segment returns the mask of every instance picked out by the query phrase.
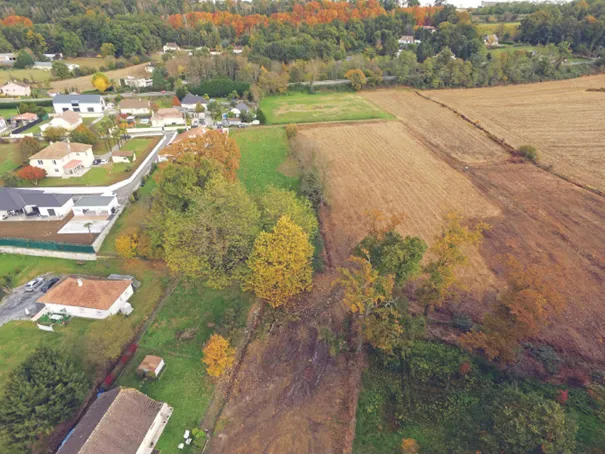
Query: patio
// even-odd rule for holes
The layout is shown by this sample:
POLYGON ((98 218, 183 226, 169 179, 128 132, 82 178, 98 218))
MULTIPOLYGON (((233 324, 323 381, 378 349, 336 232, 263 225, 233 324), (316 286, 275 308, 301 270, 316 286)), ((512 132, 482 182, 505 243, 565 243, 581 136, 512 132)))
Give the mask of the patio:
POLYGON ((90 216, 76 216, 63 226, 57 233, 60 234, 100 234, 110 221, 112 216, 96 216, 92 215, 90 216))

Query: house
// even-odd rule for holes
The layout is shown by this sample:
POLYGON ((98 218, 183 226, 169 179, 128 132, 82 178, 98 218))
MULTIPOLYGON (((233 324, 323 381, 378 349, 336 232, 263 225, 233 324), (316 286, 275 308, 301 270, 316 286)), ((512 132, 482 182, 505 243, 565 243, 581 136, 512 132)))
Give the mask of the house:
POLYGON ((38 115, 33 113, 27 112, 26 113, 20 114, 15 116, 11 118, 11 121, 16 124, 20 124, 20 126, 23 126, 36 121, 37 119, 38 121, 38 115))
POLYGON ((82 117, 76 112, 70 111, 66 111, 56 116, 49 122, 45 124, 40 126, 40 130, 43 132, 50 127, 61 128, 71 132, 83 123, 82 117))
POLYGON ((126 98, 121 101, 119 105, 119 109, 121 114, 125 114, 136 115, 142 116, 151 114, 150 100, 145 100, 133 98, 126 98))
POLYGON ((412 44, 415 42, 414 37, 415 36, 409 35, 402 35, 398 41, 400 45, 405 45, 412 44))
POLYGON ((162 127, 174 125, 185 125, 186 123, 184 116, 182 112, 174 108, 162 108, 155 112, 151 118, 151 123, 153 127, 162 127))
POLYGON ((0 188, 0 220, 5 220, 10 217, 24 215, 28 216, 57 217, 60 219, 66 216, 71 212, 73 205, 72 195, 64 194, 45 193, 39 190, 30 190, 14 188, 0 188))
POLYGON ((163 47, 163 51, 164 53, 169 52, 174 52, 180 50, 180 47, 174 42, 167 42, 163 47))
POLYGON ((122 79, 123 85, 128 87, 141 88, 152 87, 153 83, 152 79, 148 78, 136 78, 132 76, 127 76, 126 78, 122 79))
POLYGON ((199 103, 203 105, 208 104, 204 97, 187 93, 181 101, 181 107, 189 111, 195 111, 196 105, 199 103))
POLYGON ((77 317, 96 319, 104 319, 118 313, 130 314, 132 307, 128 300, 134 293, 131 279, 107 279, 94 277, 64 276, 59 282, 36 301, 45 305, 48 312, 55 313, 62 313, 77 317))
POLYGON ((152 355, 146 355, 145 357, 137 369, 138 374, 144 377, 150 377, 154 378, 158 377, 165 365, 164 360, 160 357, 152 355))
POLYGON ((79 64, 71 63, 66 63, 66 65, 69 71, 72 72, 76 69, 80 68, 80 66, 79 64))
POLYGON ((433 26, 422 26, 422 29, 430 32, 431 33, 435 33, 437 30, 437 28, 433 26))
POLYGON ((73 207, 73 212, 75 216, 108 216, 116 212, 119 205, 117 198, 114 194, 110 196, 82 196, 76 201, 73 207))
POLYGON ((16 59, 16 57, 15 53, 0 53, 0 66, 13 66, 16 59))
POLYGON ((148 73, 153 73, 154 69, 155 69, 154 65, 150 63, 151 64, 146 65, 145 67, 145 71, 148 73))
POLYGON ((235 108, 239 110, 241 114, 243 112, 248 112, 250 109, 248 105, 243 102, 240 102, 236 104, 235 108))
POLYGON ((125 163, 129 164, 134 162, 136 159, 136 155, 134 151, 130 150, 119 150, 112 153, 112 162, 117 163, 125 163))
POLYGON ((242 123, 240 119, 236 117, 229 117, 225 119, 224 119, 222 123, 224 124, 222 125, 226 127, 233 126, 237 126, 241 124, 242 123))
POLYGON ((60 60, 63 58, 63 54, 61 53, 56 53, 52 54, 43 54, 47 59, 51 61, 60 60))
POLYGON ((91 145, 80 143, 72 143, 68 141, 52 143, 48 146, 32 156, 29 161, 31 166, 42 168, 46 171, 46 175, 50 177, 59 177, 66 178, 80 176, 87 172, 93 164, 94 157, 91 145))
POLYGON ((499 40, 497 35, 495 34, 484 35, 483 40, 484 44, 488 47, 495 47, 499 45, 499 40))
POLYGON ((238 108, 234 107, 229 112, 235 116, 238 117, 240 116, 241 112, 238 108))
POLYGON ((173 411, 168 404, 154 400, 135 389, 119 387, 99 395, 76 426, 70 433, 59 449, 57 454, 80 454, 89 453, 122 454, 149 454, 154 452, 154 448, 164 429, 173 411))
POLYGON ((99 95, 92 95, 71 94, 67 95, 56 95, 53 99, 53 106, 56 113, 61 113, 70 110, 75 112, 90 113, 103 113, 106 107, 104 99, 99 95))
POLYGON ((211 49, 209 53, 210 53, 211 56, 217 56, 222 55, 222 52, 214 49, 211 49))
POLYGON ((38 61, 33 63, 33 69, 38 69, 46 71, 51 71, 52 69, 52 62, 44 62, 38 61))
POLYGON ((242 54, 243 50, 243 47, 241 46, 237 46, 233 48, 232 52, 237 55, 242 54))
POLYGON ((0 91, 3 95, 8 96, 15 96, 19 97, 24 96, 31 96, 31 89, 29 85, 18 81, 10 81, 0 87, 0 91))

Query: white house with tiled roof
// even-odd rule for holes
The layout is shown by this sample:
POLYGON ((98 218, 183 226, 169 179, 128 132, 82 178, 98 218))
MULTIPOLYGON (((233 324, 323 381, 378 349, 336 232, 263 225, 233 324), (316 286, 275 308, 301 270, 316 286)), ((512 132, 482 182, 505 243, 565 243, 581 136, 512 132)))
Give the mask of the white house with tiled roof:
POLYGON ((8 96, 15 96, 19 97, 24 96, 31 96, 31 89, 29 85, 18 81, 10 81, 0 87, 0 91, 3 95, 8 96))
POLYGON ((80 143, 71 143, 69 141, 52 143, 31 157, 29 162, 31 166, 38 167, 44 169, 48 177, 58 177, 65 178, 81 176, 89 170, 93 163, 94 157, 91 145, 80 143))
POLYGON ((174 108, 160 108, 151 118, 151 123, 153 127, 160 127, 180 125, 185 125, 186 121, 182 112, 174 108))
POLYGON ((61 128, 67 131, 72 131, 83 123, 82 117, 76 112, 70 111, 66 111, 56 116, 49 122, 45 124, 40 126, 40 129, 43 133, 48 127, 61 128))
POLYGON ((133 310, 128 300, 133 294, 132 280, 126 279, 110 279, 73 276, 65 276, 45 294, 39 298, 38 302, 44 304, 50 313, 64 313, 77 317, 96 319, 104 319, 120 312, 128 314, 133 310))

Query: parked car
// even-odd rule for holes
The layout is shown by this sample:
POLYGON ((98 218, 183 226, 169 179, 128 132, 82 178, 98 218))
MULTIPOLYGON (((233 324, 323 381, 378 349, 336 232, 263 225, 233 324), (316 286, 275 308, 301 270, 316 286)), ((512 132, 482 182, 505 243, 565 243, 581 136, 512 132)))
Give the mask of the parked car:
POLYGON ((107 164, 108 162, 108 160, 106 159, 100 159, 99 161, 100 163, 98 164, 107 164))
POLYGON ((92 164, 94 165, 98 165, 101 164, 101 160, 99 159, 95 159, 92 164))
POLYGON ((43 283, 44 279, 39 277, 32 280, 25 285, 25 291, 28 292, 32 292, 37 288, 43 283))
POLYGON ((46 292, 52 287, 59 281, 59 278, 52 278, 44 283, 41 287, 40 290, 44 292, 46 292))
POLYGON ((240 123, 239 125, 238 123, 238 128, 246 128, 250 125, 247 123, 240 123))

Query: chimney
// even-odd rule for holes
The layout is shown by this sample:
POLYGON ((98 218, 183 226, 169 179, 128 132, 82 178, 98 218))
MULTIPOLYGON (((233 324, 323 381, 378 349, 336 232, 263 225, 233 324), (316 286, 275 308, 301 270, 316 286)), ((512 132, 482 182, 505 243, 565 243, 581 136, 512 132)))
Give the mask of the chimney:
POLYGON ((81 287, 83 286, 83 281, 79 278, 78 277, 77 282, 78 286, 81 287))

